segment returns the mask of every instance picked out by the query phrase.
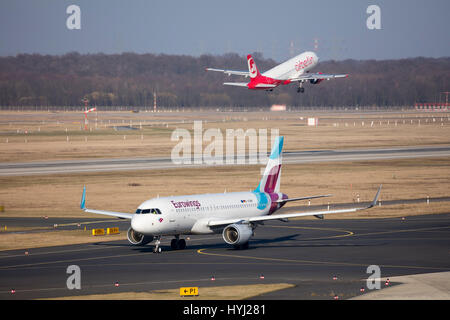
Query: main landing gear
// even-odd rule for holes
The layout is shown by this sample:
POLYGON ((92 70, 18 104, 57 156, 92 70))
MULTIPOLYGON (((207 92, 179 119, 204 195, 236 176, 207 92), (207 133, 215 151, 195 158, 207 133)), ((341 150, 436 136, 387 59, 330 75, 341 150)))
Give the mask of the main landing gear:
MULTIPOLYGON (((171 246, 172 250, 182 250, 186 248, 186 241, 183 239, 179 239, 179 235, 177 235, 174 237, 176 238, 171 240, 171 246)), ((156 253, 161 253, 162 250, 160 246, 161 238, 161 236, 155 236, 155 245, 153 249, 153 252, 156 253)))
POLYGON ((305 90, 303 87, 303 81, 299 81, 298 84, 297 93, 301 93, 299 92, 303 93, 305 90))
POLYGON ((234 245, 234 249, 239 250, 245 250, 249 248, 249 242, 246 242, 246 243, 238 245, 234 245))
POLYGON ((186 241, 183 239, 179 239, 179 235, 177 235, 174 240, 173 238, 171 241, 171 248, 174 250, 182 250, 186 248, 186 241))

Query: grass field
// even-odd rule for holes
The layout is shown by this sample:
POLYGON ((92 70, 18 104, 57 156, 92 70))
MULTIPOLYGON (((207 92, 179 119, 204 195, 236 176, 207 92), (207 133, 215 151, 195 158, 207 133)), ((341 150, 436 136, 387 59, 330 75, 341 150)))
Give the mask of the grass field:
MULTIPOLYGON (((450 123, 448 114, 404 113, 365 113, 357 114, 296 112, 282 113, 257 112, 245 113, 218 112, 200 113, 185 112, 181 113, 117 113, 99 112, 91 115, 89 129, 84 131, 83 115, 76 113, 34 113, 0 112, 0 162, 18 162, 97 158, 144 157, 170 157, 171 151, 178 142, 170 139, 175 128, 192 130, 194 120, 201 120, 203 129, 217 128, 224 136, 227 129, 255 129, 258 133, 259 129, 266 129, 268 134, 268 149, 270 149, 270 133, 275 130, 286 137, 285 151, 332 149, 422 145, 450 144, 450 123), (319 117, 319 127, 306 127, 306 119, 309 115, 319 117), (117 126, 124 128, 131 126, 137 130, 116 130, 117 126)), ((210 142, 204 141, 204 147, 210 142)))
POLYGON ((199 296, 189 296, 181 297, 179 289, 154 290, 147 292, 128 292, 122 293, 104 294, 77 296, 73 296, 50 299, 48 300, 132 300, 242 300, 246 299, 267 293, 292 287, 295 285, 283 283, 276 283, 274 284, 237 285, 231 286, 203 287, 199 288, 199 296))
MULTIPOLYGON (((202 193, 215 193, 252 190, 257 186, 260 178, 260 165, 240 167, 236 166, 142 171, 56 175, 0 177, 0 198, 5 211, 0 215, 10 217, 69 217, 90 218, 99 216, 82 212, 79 207, 83 185, 87 186, 87 207, 114 211, 133 212, 141 202, 152 197, 202 193)), ((380 200, 407 199, 448 196, 450 188, 450 167, 448 158, 427 158, 425 159, 414 159, 306 164, 290 164, 284 166, 281 181, 282 191, 291 197, 321 194, 334 194, 331 198, 313 200, 312 204, 342 203, 355 202, 358 196, 361 201, 368 201, 372 199, 379 185, 384 184, 380 200)))

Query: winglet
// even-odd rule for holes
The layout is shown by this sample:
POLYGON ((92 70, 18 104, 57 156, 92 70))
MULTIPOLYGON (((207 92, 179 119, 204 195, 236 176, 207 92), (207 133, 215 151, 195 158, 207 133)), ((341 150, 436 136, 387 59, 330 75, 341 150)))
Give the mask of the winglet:
POLYGON ((282 150, 283 146, 284 136, 278 136, 275 140, 274 144, 273 145, 271 153, 269 157, 271 159, 276 159, 280 157, 282 150))
POLYGON ((83 192, 80 204, 80 209, 84 210, 85 209, 86 195, 86 186, 85 187, 84 185, 83 192))
POLYGON ((368 207, 369 208, 371 208, 375 206, 378 200, 378 198, 382 188, 382 183, 379 187, 377 192, 372 202, 368 207))

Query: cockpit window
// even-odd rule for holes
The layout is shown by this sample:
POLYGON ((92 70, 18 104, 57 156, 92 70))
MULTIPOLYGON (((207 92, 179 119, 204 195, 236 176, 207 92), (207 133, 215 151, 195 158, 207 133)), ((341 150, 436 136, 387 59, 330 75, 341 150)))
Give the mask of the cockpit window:
POLYGON ((138 209, 136 210, 136 214, 161 214, 161 211, 158 209, 153 208, 151 209, 138 209))

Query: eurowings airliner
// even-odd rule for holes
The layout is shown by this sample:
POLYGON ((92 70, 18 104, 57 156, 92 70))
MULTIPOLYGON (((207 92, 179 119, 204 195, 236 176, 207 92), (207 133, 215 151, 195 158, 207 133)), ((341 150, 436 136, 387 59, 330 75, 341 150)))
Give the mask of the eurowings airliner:
POLYGON ((271 91, 275 88, 281 85, 285 85, 293 83, 298 83, 297 92, 304 92, 303 83, 310 81, 311 84, 318 84, 324 80, 329 80, 333 78, 341 78, 348 77, 348 74, 336 74, 310 73, 310 70, 318 64, 319 59, 314 52, 304 52, 288 60, 261 74, 258 69, 251 54, 247 56, 248 67, 249 71, 238 71, 210 68, 206 68, 207 71, 211 71, 222 72, 229 75, 236 75, 250 77, 250 82, 225 82, 224 85, 246 87, 249 89, 271 91))
POLYGON ((265 221, 274 220, 286 221, 291 218, 306 216, 314 216, 322 220, 325 214, 346 213, 371 208, 375 206, 381 190, 381 185, 372 202, 369 206, 346 209, 277 214, 273 214, 288 202, 327 197, 331 195, 321 195, 291 198, 280 191, 281 166, 282 158, 283 136, 275 140, 265 171, 256 189, 250 192, 239 192, 187 195, 155 198, 142 202, 134 213, 125 213, 90 209, 86 208, 86 187, 84 187, 80 204, 80 208, 86 212, 107 215, 131 220, 131 225, 127 232, 128 241, 133 245, 145 245, 155 240, 154 253, 161 253, 161 236, 173 236, 170 247, 174 250, 186 248, 186 241, 180 238, 181 235, 213 234, 217 233, 222 234, 223 240, 237 249, 246 249, 256 227, 265 221))

